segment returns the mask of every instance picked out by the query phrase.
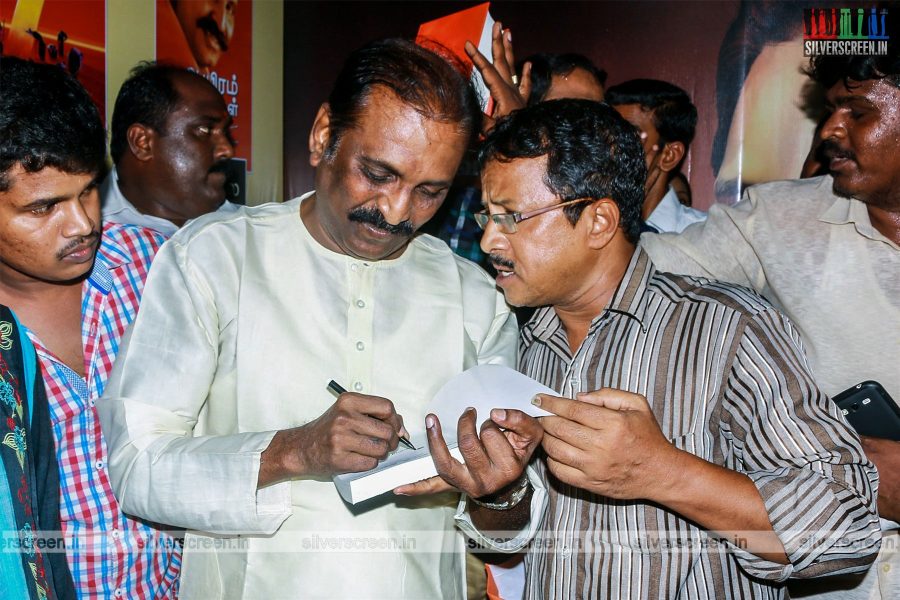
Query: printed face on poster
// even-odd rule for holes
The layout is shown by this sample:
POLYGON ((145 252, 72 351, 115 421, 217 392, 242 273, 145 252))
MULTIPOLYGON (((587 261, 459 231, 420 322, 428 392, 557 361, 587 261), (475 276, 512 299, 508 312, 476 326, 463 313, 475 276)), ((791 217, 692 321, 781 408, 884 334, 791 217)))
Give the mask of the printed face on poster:
POLYGON ((56 64, 71 73, 86 89, 98 108, 101 116, 105 118, 105 98, 106 76, 105 56, 106 42, 105 3, 94 0, 5 0, 0 3, 0 55, 15 56, 46 64, 56 64))
POLYGON ((252 128, 251 118, 252 36, 252 0, 156 0, 156 61, 182 66, 202 74, 222 94, 233 121, 233 136, 236 142, 235 158, 246 160, 248 171, 251 167, 251 150, 252 128))

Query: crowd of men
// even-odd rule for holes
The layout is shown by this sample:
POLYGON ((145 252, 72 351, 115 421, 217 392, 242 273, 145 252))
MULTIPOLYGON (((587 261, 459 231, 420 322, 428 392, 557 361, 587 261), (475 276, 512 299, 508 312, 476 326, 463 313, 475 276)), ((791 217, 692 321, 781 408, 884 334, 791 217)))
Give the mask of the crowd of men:
POLYGON ((224 165, 234 152, 224 100, 202 76, 162 64, 140 64, 118 92, 111 127, 109 174, 103 122, 84 89, 63 69, 12 58, 0 58, 0 389, 6 428, 1 438, 0 523, 4 546, 0 598, 464 598, 466 542, 501 553, 524 553, 524 579, 508 598, 784 598, 790 592, 811 597, 894 598, 900 591, 896 522, 900 515, 900 442, 858 436, 829 397, 867 378, 900 395, 897 365, 900 313, 900 54, 893 40, 889 56, 814 58, 808 74, 827 91, 830 112, 819 133, 828 176, 754 186, 735 207, 714 206, 707 215, 683 206, 673 186, 697 124, 697 111, 684 91, 668 82, 640 79, 605 88, 606 74, 582 57, 537 55, 516 71, 509 32, 495 24, 492 61, 466 47, 495 99, 496 112, 486 119, 465 70, 445 51, 394 38, 370 43, 350 54, 312 124, 308 142, 316 189, 296 199, 249 208, 226 203, 224 165), (558 392, 531 400, 553 416, 538 418, 499 405, 479 429, 474 410, 461 414, 451 441, 425 404, 449 378, 481 363, 511 366, 558 392), (474 214, 495 278, 433 237, 416 233, 442 206, 466 151, 476 146, 483 210, 474 214), (374 468, 408 434, 426 435, 438 475, 355 506, 341 500, 330 477, 374 468), (335 399, 326 386, 332 378, 349 389, 335 399), (452 458, 446 442, 457 440, 464 462, 452 458), (535 310, 519 325, 512 307, 535 310))

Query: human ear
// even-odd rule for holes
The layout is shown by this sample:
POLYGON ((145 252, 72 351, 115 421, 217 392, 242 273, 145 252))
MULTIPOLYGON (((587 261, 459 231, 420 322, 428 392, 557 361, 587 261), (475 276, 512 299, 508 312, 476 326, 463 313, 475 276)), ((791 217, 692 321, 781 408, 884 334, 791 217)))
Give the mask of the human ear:
POLYGON ((662 171, 667 173, 675 170, 681 162, 686 152, 686 148, 682 142, 672 142, 664 145, 660 155, 659 166, 662 171))
POLYGON ((611 198, 603 198, 595 201, 586 208, 582 216, 585 220, 587 232, 588 246, 595 249, 602 249, 613 239, 619 226, 620 216, 618 205, 611 198))
POLYGON ((138 123, 134 123, 128 127, 126 134, 126 138, 130 152, 140 161, 147 161, 152 159, 154 154, 155 141, 157 134, 155 130, 145 125, 138 123))
POLYGON ((319 108, 311 130, 309 136, 310 165, 316 167, 321 163, 325 156, 330 140, 331 133, 330 124, 330 111, 327 103, 323 103, 319 108))

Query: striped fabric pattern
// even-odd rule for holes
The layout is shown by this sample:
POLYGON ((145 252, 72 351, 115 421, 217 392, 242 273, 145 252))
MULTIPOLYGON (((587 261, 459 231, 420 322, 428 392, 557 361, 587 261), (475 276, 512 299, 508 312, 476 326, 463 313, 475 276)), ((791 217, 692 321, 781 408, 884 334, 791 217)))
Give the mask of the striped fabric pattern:
POLYGON ((879 549, 880 535, 873 501, 878 475, 838 411, 812 380, 799 336, 789 321, 753 291, 733 285, 657 272, 642 249, 637 249, 608 309, 594 320, 583 344, 573 357, 562 326, 551 307, 540 310, 523 330, 519 369, 570 398, 579 392, 611 387, 645 395, 665 436, 677 446, 709 461, 746 474, 757 486, 792 565, 786 567, 760 558, 730 542, 718 543, 704 530, 657 505, 635 501, 616 501, 578 489, 552 478, 541 460, 536 462, 549 491, 549 502, 538 535, 548 537, 554 544, 533 544, 526 560, 526 598, 784 598, 783 578, 860 571, 879 549), (810 544, 809 532, 834 533, 825 544, 810 544))
POLYGON ((153 257, 165 238, 155 231, 134 226, 109 224, 104 228, 98 253, 90 276, 83 285, 82 304, 82 344, 84 349, 86 378, 81 377, 55 356, 30 332, 43 372, 48 396, 60 470, 62 526, 67 545, 67 555, 79 598, 175 598, 177 576, 180 570, 181 553, 173 538, 142 522, 130 519, 122 513, 112 491, 106 465, 107 450, 94 405, 102 393, 118 351, 121 338, 137 313, 144 282, 153 257))

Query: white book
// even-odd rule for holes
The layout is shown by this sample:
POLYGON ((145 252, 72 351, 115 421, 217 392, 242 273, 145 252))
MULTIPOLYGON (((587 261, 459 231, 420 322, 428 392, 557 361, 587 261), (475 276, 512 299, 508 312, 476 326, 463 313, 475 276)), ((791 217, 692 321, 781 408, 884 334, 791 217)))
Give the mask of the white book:
MULTIPOLYGON (((457 421, 459 417, 467 407, 476 407, 477 417, 476 430, 480 430, 480 425, 490 418, 490 411, 494 408, 517 409, 536 417, 545 416, 549 413, 530 403, 535 393, 558 395, 555 391, 512 369, 501 365, 479 365, 460 374, 448 381, 435 396, 426 411, 437 415, 441 422, 443 434, 451 454, 457 460, 464 462, 455 442, 457 421)), ((338 491, 345 501, 354 504, 390 491, 399 486, 429 478, 438 474, 429 451, 425 434, 410 439, 416 450, 408 449, 401 445, 377 466, 369 471, 336 475, 333 480, 338 491)))

